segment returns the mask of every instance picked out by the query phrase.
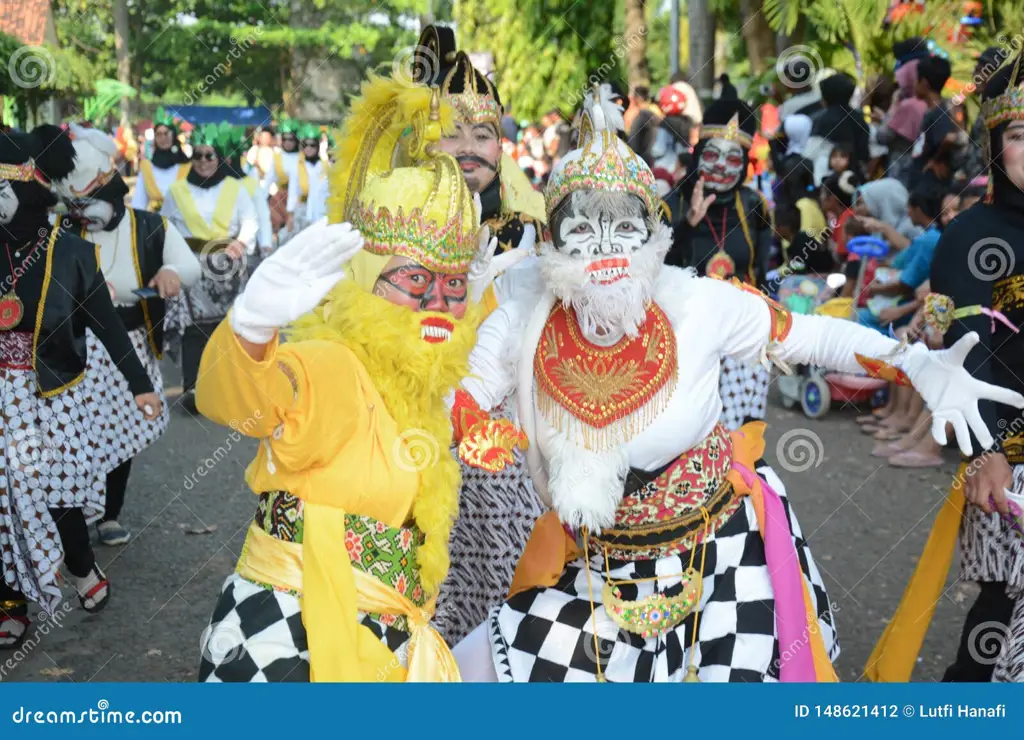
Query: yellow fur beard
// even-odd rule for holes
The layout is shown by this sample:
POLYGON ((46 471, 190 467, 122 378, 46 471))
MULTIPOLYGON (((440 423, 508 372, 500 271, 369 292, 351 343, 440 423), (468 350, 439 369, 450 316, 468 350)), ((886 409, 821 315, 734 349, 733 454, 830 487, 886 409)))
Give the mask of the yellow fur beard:
POLYGON ((463 319, 455 320, 451 315, 412 311, 366 292, 347 278, 336 286, 324 304, 298 320, 287 333, 292 341, 317 339, 342 342, 362 362, 400 431, 424 430, 436 441, 439 454, 419 471, 419 488, 413 507, 413 518, 424 535, 424 542, 417 550, 417 560, 423 587, 428 594, 434 594, 445 579, 449 566, 448 540, 453 522, 458 513, 458 494, 461 482, 459 465, 451 453, 452 433, 445 396, 469 374, 469 355, 475 343, 479 308, 472 305, 463 319), (421 340, 420 323, 426 316, 442 316, 456 325, 449 343, 432 344, 421 340))

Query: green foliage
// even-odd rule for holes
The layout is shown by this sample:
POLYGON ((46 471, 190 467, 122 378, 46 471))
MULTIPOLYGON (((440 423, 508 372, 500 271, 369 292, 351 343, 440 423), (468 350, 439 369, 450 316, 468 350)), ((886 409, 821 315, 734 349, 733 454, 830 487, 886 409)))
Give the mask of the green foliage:
POLYGON ((122 98, 134 98, 138 95, 135 89, 116 80, 108 79, 101 79, 96 82, 96 94, 84 100, 83 112, 85 119, 98 126, 104 122, 107 116, 120 102, 122 98))
MULTIPOLYGON (((330 60, 354 60, 364 69, 391 61, 397 49, 414 44, 416 33, 398 22, 426 12, 427 0, 135 0, 128 0, 133 86, 143 91, 142 100, 197 104, 263 104, 273 107, 305 83, 299 62, 307 60, 315 67, 330 60)), ((64 46, 93 57, 101 77, 116 77, 116 59, 113 28, 113 0, 53 0, 58 35, 64 46)))
POLYGON ((556 107, 570 115, 580 103, 591 78, 599 80, 619 79, 623 77, 625 53, 629 41, 622 33, 615 35, 616 4, 608 2, 582 3, 577 0, 455 0, 453 12, 458 29, 460 48, 469 51, 488 51, 494 54, 495 79, 504 104, 513 110, 517 119, 535 119, 556 107))

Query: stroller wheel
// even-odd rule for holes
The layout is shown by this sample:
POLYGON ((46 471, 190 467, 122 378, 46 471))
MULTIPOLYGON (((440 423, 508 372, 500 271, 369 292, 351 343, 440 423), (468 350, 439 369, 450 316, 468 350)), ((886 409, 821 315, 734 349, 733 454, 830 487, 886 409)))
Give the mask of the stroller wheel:
POLYGON ((830 409, 831 401, 831 394, 827 382, 822 378, 812 374, 802 385, 800 397, 801 407, 805 415, 809 418, 815 419, 820 418, 827 414, 830 409))

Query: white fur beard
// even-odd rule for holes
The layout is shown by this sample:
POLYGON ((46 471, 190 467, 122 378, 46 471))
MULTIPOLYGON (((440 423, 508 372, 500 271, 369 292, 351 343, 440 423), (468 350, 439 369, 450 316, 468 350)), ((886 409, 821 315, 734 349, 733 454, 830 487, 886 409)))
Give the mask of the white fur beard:
POLYGON ((613 525, 616 511, 623 497, 626 478, 629 468, 628 456, 624 447, 599 453, 576 446, 561 435, 557 435, 551 449, 548 487, 553 507, 561 522, 577 532, 586 526, 590 533, 597 533, 613 525))
POLYGON ((585 334, 593 336, 598 328, 612 331, 619 329, 634 338, 646 319, 647 307, 653 295, 654 286, 672 242, 672 229, 660 223, 646 244, 630 256, 629 277, 607 285, 598 285, 591 282, 585 266, 593 259, 567 255, 558 250, 550 243, 541 244, 540 269, 545 282, 557 299, 565 305, 571 305, 585 334))

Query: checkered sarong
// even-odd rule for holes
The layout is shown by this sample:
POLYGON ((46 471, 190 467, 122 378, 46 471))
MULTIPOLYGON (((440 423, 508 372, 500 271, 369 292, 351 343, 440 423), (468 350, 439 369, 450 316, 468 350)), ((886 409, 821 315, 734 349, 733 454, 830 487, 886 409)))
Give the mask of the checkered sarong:
POLYGON ((723 406, 721 421, 729 431, 737 431, 748 419, 764 419, 767 407, 767 397, 771 379, 771 375, 768 369, 758 364, 753 365, 727 357, 722 360, 719 383, 719 391, 723 406))
MULTIPOLYGON (((308 682, 310 677, 308 644, 298 597, 290 593, 269 589, 233 573, 225 583, 208 627, 201 637, 200 682, 308 682)), ((407 667, 405 646, 409 639, 408 633, 388 626, 378 620, 359 613, 360 623, 371 630, 395 654, 403 668, 407 667)))
MULTIPOLYGON (((522 682, 594 682, 598 659, 608 682, 679 682, 684 678, 690 658, 694 624, 693 616, 659 637, 644 638, 618 627, 606 613, 600 598, 605 572, 603 556, 592 553, 589 575, 583 558, 567 566, 556 586, 521 592, 490 613, 492 652, 499 680, 522 682), (594 605, 596 619, 592 621, 590 598, 594 605), (595 621, 598 640, 594 645, 595 621)), ((774 601, 764 547, 750 499, 707 543, 695 660, 701 682, 777 682, 781 652, 775 629, 774 601)), ((839 648, 826 590, 777 476, 766 466, 758 466, 758 472, 782 496, 805 580, 810 586, 826 650, 833 661, 838 656, 839 648)), ((611 561, 611 578, 622 580, 664 575, 661 580, 622 586, 623 595, 634 600, 658 591, 672 596, 682 588, 677 575, 689 567, 688 553, 644 561, 611 561)), ((698 549, 694 565, 700 569, 701 553, 698 549)))

